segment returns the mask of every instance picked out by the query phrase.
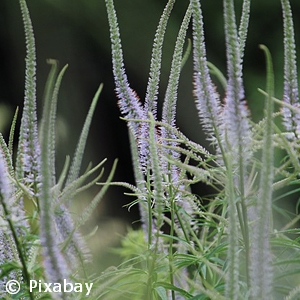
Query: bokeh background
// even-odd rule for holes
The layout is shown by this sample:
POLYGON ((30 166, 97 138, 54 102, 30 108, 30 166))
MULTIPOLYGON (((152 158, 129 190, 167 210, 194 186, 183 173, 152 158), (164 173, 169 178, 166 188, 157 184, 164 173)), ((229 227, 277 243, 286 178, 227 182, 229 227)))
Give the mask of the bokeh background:
MULTIPOLYGON (((114 91, 108 23, 104 0, 27 0, 35 32, 37 52, 37 70, 38 110, 41 111, 43 91, 49 68, 46 62, 46 58, 55 58, 63 65, 70 64, 62 84, 59 98, 57 123, 58 131, 57 151, 58 155, 57 166, 59 174, 67 154, 72 155, 84 121, 85 116, 95 92, 100 83, 104 83, 104 88, 100 98, 90 132, 83 169, 92 161, 94 165, 104 158, 108 158, 105 175, 106 177, 115 158, 119 159, 115 180, 134 183, 131 164, 126 124, 121 120, 114 91)), ((246 47, 244 73, 246 93, 252 117, 255 121, 261 119, 263 108, 263 98, 256 89, 265 87, 265 68, 264 55, 257 45, 264 44, 270 49, 273 57, 276 79, 276 96, 281 98, 283 73, 283 33, 280 0, 253 0, 248 40, 246 47)), ((132 88, 136 90, 142 102, 145 96, 153 40, 157 24, 167 0, 115 0, 124 52, 126 69, 132 88)), ((24 82, 25 50, 23 26, 18 1, 14 0, 1 0, 0 5, 0 131, 7 135, 10 122, 16 106, 22 107, 24 82)), ((134 199, 124 195, 125 189, 116 187, 111 187, 93 217, 88 228, 100 226, 92 249, 104 258, 108 248, 117 245, 120 237, 125 234, 127 227, 137 227, 139 217, 137 207, 133 207, 130 212, 124 206, 134 199)), ((226 72, 222 0, 203 0, 202 5, 204 17, 208 59, 218 67, 222 72, 226 72)), ((194 141, 207 145, 199 123, 192 93, 192 57, 190 57, 182 72, 179 94, 177 126, 194 141)), ((163 51, 163 61, 160 91, 160 103, 164 96, 174 46, 179 27, 188 4, 189 0, 178 0, 170 19, 163 51)), ((300 1, 291 0, 294 14, 297 45, 300 45, 300 1)), ((84 195, 78 204, 81 208, 98 190, 96 186, 89 195, 84 195)), ((204 186, 198 186, 196 192, 204 195, 207 191, 204 186)), ((237 17, 239 18, 242 1, 235 1, 237 6, 237 17)), ((222 96, 224 92, 219 86, 219 91, 222 96)), ((191 38, 191 29, 187 35, 191 38)))

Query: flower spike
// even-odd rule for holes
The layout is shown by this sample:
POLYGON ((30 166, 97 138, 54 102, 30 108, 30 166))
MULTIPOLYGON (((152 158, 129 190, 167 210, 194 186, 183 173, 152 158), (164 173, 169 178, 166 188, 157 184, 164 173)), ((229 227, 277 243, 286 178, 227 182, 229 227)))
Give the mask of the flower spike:
POLYGON ((25 60, 26 64, 25 87, 24 107, 21 122, 19 142, 16 168, 17 178, 20 179, 25 178, 25 182, 34 184, 35 193, 37 192, 38 178, 40 159, 40 146, 38 140, 37 118, 36 111, 36 56, 35 41, 32 24, 27 6, 25 0, 20 0, 20 5, 24 24, 26 43, 26 58, 25 60))
POLYGON ((227 67, 228 79, 226 95, 226 101, 223 114, 225 129, 225 133, 226 137, 224 139, 232 151, 236 151, 240 153, 236 157, 242 156, 247 160, 249 157, 249 149, 250 130, 250 126, 248 118, 249 113, 245 101, 245 96, 242 77, 242 63, 237 31, 235 18, 233 0, 224 0, 224 13, 225 29, 227 52, 227 67))
MULTIPOLYGON (((288 0, 281 0, 283 16, 284 26, 284 89, 283 100, 284 102, 292 105, 297 108, 300 108, 299 100, 298 79, 297 73, 296 54, 296 48, 294 34, 294 28, 291 8, 290 4, 288 0)), ((288 107, 284 106, 282 108, 283 118, 283 122, 286 129, 290 134, 290 137, 296 137, 298 140, 300 137, 300 115, 291 110, 288 107)))
MULTIPOLYGON (((116 88, 116 92, 119 99, 119 103, 120 109, 124 117, 131 119, 145 119, 144 112, 138 97, 136 93, 130 88, 127 77, 125 73, 124 65, 123 60, 123 54, 121 45, 120 36, 115 9, 114 7, 113 0, 106 0, 106 4, 108 13, 108 18, 110 26, 110 33, 112 45, 112 49, 113 71, 115 79, 116 88)), ((139 135, 139 125, 133 122, 129 122, 129 127, 133 132, 136 139, 139 135)))
POLYGON ((220 131, 219 133, 221 108, 220 100, 210 77, 208 65, 206 57, 206 51, 204 39, 204 30, 202 12, 200 2, 197 0, 191 0, 193 12, 193 39, 194 45, 193 49, 194 55, 193 54, 194 64, 194 85, 195 89, 194 92, 196 99, 196 103, 199 117, 208 135, 208 139, 217 145, 221 146, 220 131))

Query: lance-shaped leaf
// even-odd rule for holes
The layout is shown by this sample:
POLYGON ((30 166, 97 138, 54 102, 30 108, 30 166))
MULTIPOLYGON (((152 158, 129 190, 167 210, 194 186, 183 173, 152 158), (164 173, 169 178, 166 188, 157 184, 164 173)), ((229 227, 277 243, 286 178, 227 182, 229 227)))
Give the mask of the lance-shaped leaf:
POLYGON ((77 146, 73 159, 66 185, 67 185, 77 179, 79 174, 82 161, 89 130, 97 103, 103 87, 102 83, 97 90, 92 101, 91 105, 86 118, 77 146))
POLYGON ((5 160, 9 170, 9 174, 13 177, 14 176, 14 172, 12 162, 11 153, 9 148, 6 143, 2 134, 0 132, 0 152, 2 152, 4 156, 5 160))

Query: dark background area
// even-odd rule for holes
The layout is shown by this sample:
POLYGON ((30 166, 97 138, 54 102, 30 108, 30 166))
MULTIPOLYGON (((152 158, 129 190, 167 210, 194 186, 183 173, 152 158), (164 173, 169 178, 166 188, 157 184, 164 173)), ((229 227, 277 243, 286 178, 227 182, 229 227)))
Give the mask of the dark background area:
MULTIPOLYGON (((38 110, 41 112, 44 85, 50 68, 46 63, 46 58, 54 58, 60 61, 61 66, 69 64, 60 92, 58 108, 58 153, 57 170, 61 170, 66 154, 73 154, 85 117, 94 94, 100 83, 104 83, 104 88, 99 101, 90 132, 83 170, 91 160, 95 164, 107 156, 106 171, 107 176, 114 159, 120 159, 114 180, 134 183, 132 171, 126 124, 121 120, 114 91, 108 23, 104 0, 27 0, 35 32, 37 52, 37 68, 38 110)), ((281 98, 283 73, 283 39, 282 18, 280 0, 253 0, 248 40, 246 46, 244 73, 246 93, 252 117, 256 121, 261 118, 263 109, 263 98, 257 91, 257 87, 265 88, 265 68, 264 55, 257 45, 264 44, 270 49, 273 56, 276 79, 276 97, 281 98)), ((115 0, 124 53, 126 70, 132 87, 143 101, 147 83, 153 39, 159 19, 167 0, 115 0)), ((0 5, 0 51, 1 55, 0 74, 0 100, 2 115, 1 131, 7 134, 10 120, 16 106, 22 106, 24 85, 25 49, 23 26, 18 1, 12 0, 1 0, 0 5), (5 115, 8 121, 4 127, 5 115)), ((202 2, 208 57, 221 71, 226 72, 222 0, 207 0, 202 2)), ((179 91, 178 114, 178 127, 193 140, 202 144, 206 144, 197 116, 192 93, 192 57, 190 57, 182 73, 179 91)), ((138 210, 135 206, 130 213, 123 206, 134 199, 123 195, 124 189, 112 186, 94 216, 100 223, 112 218, 126 220, 125 224, 130 224, 138 219, 138 210)), ((189 0, 178 0, 170 19, 163 51, 163 63, 160 90, 160 101, 163 99, 176 37, 189 0)), ((300 1, 292 0, 297 44, 299 45, 300 23, 300 1)), ((238 18, 242 1, 236 1, 238 18)), ((206 194, 204 187, 198 187, 197 192, 206 194)), ((187 36, 191 38, 191 29, 187 36)), ((97 188, 91 192, 96 194, 97 188)))

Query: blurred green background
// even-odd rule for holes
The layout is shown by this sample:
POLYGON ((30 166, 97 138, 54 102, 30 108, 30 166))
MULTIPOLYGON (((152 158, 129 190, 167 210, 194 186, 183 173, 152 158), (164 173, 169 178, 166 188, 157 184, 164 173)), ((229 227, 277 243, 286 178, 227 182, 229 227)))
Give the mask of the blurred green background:
MULTIPOLYGON (((95 164, 107 156, 106 172, 107 176, 114 159, 119 159, 115 180, 133 182, 126 124, 121 120, 114 90, 110 49, 109 30, 104 0, 27 0, 36 36, 37 60, 38 109, 40 113, 44 86, 49 69, 46 58, 54 58, 60 61, 61 66, 69 64, 61 89, 58 110, 58 154, 57 169, 61 170, 66 154, 72 155, 91 100, 99 84, 104 82, 104 87, 91 128, 83 170, 90 160, 95 164)), ((268 46, 273 56, 276 79, 276 97, 281 98, 283 73, 283 33, 280 0, 253 0, 248 40, 246 46, 244 73, 246 93, 253 120, 257 121, 262 117, 263 98, 257 91, 258 87, 265 88, 265 67, 264 56, 257 46, 262 43, 268 46)), ((115 0, 124 52, 126 69, 132 88, 136 90, 142 101, 145 93, 151 55, 152 44, 157 24, 167 0, 115 0)), ((18 0, 1 0, 0 5, 0 51, 1 55, 0 90, 0 128, 3 133, 8 134, 9 123, 16 106, 22 106, 24 81, 24 65, 25 49, 23 28, 18 0)), ((116 244, 120 235, 124 234, 127 225, 139 219, 137 207, 133 207, 130 213, 123 206, 133 200, 123 195, 123 188, 111 187, 94 216, 95 220, 91 227, 98 223, 102 232, 107 232, 105 228, 111 228, 114 233, 102 236, 97 247, 103 248, 116 244)), ((222 0, 203 0, 202 5, 204 17, 208 59, 218 67, 222 72, 226 72, 222 0)), ((205 145, 205 139, 198 121, 192 93, 192 57, 190 57, 182 73, 179 92, 178 115, 178 127, 193 140, 205 145)), ((163 52, 162 78, 160 88, 160 101, 163 97, 168 78, 170 64, 176 37, 180 24, 189 1, 185 0, 178 0, 170 20, 163 52)), ((294 13, 296 40, 299 46, 300 24, 300 1, 291 0, 294 13)), ((242 0, 236 1, 237 15, 239 17, 242 0)), ((199 187, 200 193, 205 194, 204 187, 199 187)), ((191 38, 191 29, 187 35, 191 38)), ((219 89, 221 96, 225 92, 219 89)), ((97 187, 91 192, 96 193, 97 187)))

